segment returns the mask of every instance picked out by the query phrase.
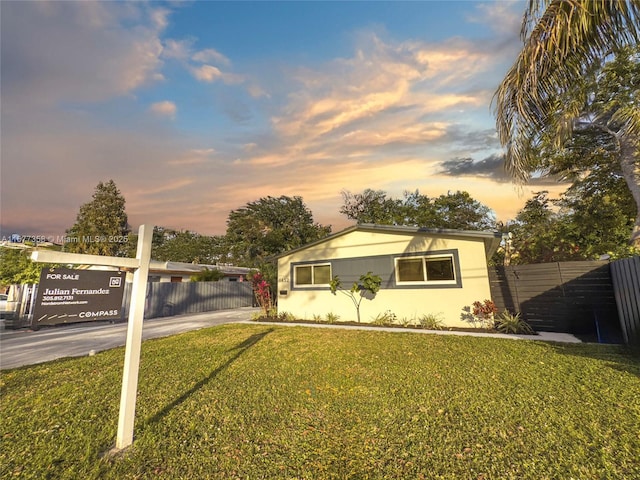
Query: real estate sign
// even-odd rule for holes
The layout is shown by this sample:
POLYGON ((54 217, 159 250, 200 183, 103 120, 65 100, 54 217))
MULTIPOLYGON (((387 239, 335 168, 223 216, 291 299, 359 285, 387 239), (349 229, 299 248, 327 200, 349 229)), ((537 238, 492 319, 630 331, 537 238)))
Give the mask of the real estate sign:
POLYGON ((122 302, 125 280, 125 273, 116 271, 77 270, 64 268, 51 268, 42 271, 34 308, 34 319, 37 326, 91 321, 120 319, 122 315, 122 302))

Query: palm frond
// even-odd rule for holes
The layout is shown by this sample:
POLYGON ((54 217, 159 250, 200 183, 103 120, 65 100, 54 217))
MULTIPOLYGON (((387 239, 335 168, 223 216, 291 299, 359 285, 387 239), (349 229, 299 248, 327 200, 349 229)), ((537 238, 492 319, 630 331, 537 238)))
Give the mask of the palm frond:
MULTIPOLYGON (((576 88, 581 77, 595 65, 601 62, 616 49, 638 44, 640 39, 640 0, 530 0, 522 25, 523 49, 495 93, 494 100, 499 140, 506 149, 506 168, 518 181, 527 181, 532 163, 532 148, 543 135, 550 135, 560 144, 570 136, 574 119, 579 117, 585 93, 576 88)), ((623 109, 620 114, 630 113, 624 120, 632 131, 639 131, 638 113, 623 109)))

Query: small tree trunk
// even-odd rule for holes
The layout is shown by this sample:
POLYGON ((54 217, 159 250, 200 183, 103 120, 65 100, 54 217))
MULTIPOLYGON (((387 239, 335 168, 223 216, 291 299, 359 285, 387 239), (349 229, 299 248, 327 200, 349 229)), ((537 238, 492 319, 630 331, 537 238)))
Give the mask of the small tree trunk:
POLYGON ((628 187, 636 203, 636 218, 630 239, 630 244, 636 248, 640 249, 640 147, 640 139, 634 136, 622 133, 618 138, 620 149, 620 162, 622 172, 628 187))

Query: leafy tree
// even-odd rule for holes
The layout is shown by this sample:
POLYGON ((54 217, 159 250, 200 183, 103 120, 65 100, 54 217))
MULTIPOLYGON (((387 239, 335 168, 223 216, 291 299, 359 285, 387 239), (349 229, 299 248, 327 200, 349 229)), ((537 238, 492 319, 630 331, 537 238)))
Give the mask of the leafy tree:
POLYGON ((351 219, 356 220, 358 224, 369 223, 387 225, 395 225, 403 222, 402 216, 402 202, 398 200, 387 198, 386 192, 379 190, 365 189, 363 193, 353 194, 347 190, 342 192, 344 203, 339 212, 351 219))
POLYGON ((454 193, 449 192, 433 200, 433 204, 436 211, 433 227, 438 228, 477 230, 490 230, 496 228, 496 224, 495 217, 491 209, 471 197, 468 192, 462 191, 458 191, 454 193))
MULTIPOLYGON (((634 207, 629 192, 616 183, 615 176, 610 174, 606 169, 598 170, 595 166, 591 173, 571 186, 558 200, 550 200, 546 191, 536 193, 532 199, 528 200, 513 222, 506 229, 511 235, 512 254, 509 259, 510 264, 524 264, 562 261, 598 259, 602 254, 607 254, 613 259, 637 254, 637 250, 625 242, 634 216, 628 212, 634 207), (606 185, 613 182, 613 187, 606 185)), ((504 251, 492 258, 494 263, 501 263, 504 251)))
POLYGON ((332 294, 336 295, 336 292, 339 291, 349 297, 355 306, 357 314, 357 321, 361 322, 360 309, 361 302, 364 298, 369 297, 369 299, 373 299, 379 290, 382 282, 381 277, 369 271, 365 274, 361 275, 358 282, 354 282, 349 290, 344 289, 339 276, 334 276, 330 283, 330 289, 332 294))
POLYGON ((352 194, 348 192, 343 192, 344 204, 339 211, 359 223, 372 223, 386 225, 400 225, 436 228, 480 230, 494 229, 496 225, 493 213, 489 208, 471 197, 467 192, 458 191, 454 193, 450 192, 433 199, 421 194, 417 190, 413 192, 405 191, 402 199, 389 199, 384 191, 367 189, 361 194, 352 194))
POLYGON ((220 237, 201 235, 197 233, 188 231, 175 231, 163 229, 157 239, 156 244, 152 246, 152 258, 159 260, 189 263, 216 264, 221 256, 221 248, 222 238, 220 237))
POLYGON ((190 282, 205 282, 218 281, 224 277, 224 274, 218 269, 211 269, 205 268, 204 270, 190 277, 190 282))
POLYGON ((40 273, 45 264, 32 262, 30 258, 30 251, 26 250, 0 247, 0 286, 6 286, 14 284, 39 283, 40 273))
POLYGON ((327 236, 331 231, 331 226, 324 226, 313 221, 312 213, 303 202, 302 198, 298 196, 292 197, 285 196, 275 197, 268 196, 246 204, 245 206, 231 212, 227 221, 227 231, 225 237, 225 244, 231 256, 233 262, 238 265, 253 267, 262 265, 267 258, 298 247, 327 236))
POLYGON ((609 135, 603 133, 598 129, 585 128, 575 132, 568 145, 559 152, 557 157, 547 157, 555 173, 574 182, 555 204, 560 208, 560 212, 570 227, 566 233, 578 247, 584 258, 596 258, 605 253, 613 257, 621 257, 640 253, 626 242, 633 229, 636 206, 621 172, 619 163, 615 159, 617 152, 609 135))
POLYGON ((112 179, 106 183, 100 182, 96 188, 91 201, 81 206, 75 224, 65 232, 69 240, 65 244, 65 250, 70 252, 111 256, 126 256, 127 252, 128 235, 130 231, 125 210, 125 200, 112 179))
POLYGON ((523 264, 553 262, 577 259, 581 258, 575 244, 567 238, 567 225, 563 224, 562 219, 553 208, 553 204, 549 198, 547 190, 535 194, 533 198, 528 200, 523 208, 517 215, 514 223, 510 225, 509 230, 512 235, 512 244, 514 252, 511 257, 511 264, 523 264))
POLYGON ((500 141, 506 148, 506 166, 517 180, 526 181, 532 173, 540 168, 539 149, 545 145, 562 146, 569 140, 575 127, 588 124, 608 134, 616 146, 620 169, 636 204, 635 221, 630 241, 640 248, 640 119, 637 45, 640 38, 640 0, 580 0, 569 2, 562 0, 531 0, 524 16, 522 27, 523 48, 516 61, 505 77, 495 94, 497 125, 500 141))

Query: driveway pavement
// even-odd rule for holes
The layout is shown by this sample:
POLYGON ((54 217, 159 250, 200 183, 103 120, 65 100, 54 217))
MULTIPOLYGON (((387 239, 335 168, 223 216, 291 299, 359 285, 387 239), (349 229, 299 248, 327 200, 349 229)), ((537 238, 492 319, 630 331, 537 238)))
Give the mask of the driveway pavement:
MULTIPOLYGON (((125 345, 126 339, 127 324, 88 323, 82 324, 43 328, 37 331, 25 330, 0 330, 0 369, 8 369, 45 362, 66 357, 87 356, 91 351, 97 352, 125 345)), ((233 322, 257 324, 251 320, 252 314, 260 310, 256 308, 242 308, 233 310, 227 310, 145 320, 143 328, 143 340, 173 335, 184 332, 233 322)), ((540 332, 537 336, 508 335, 491 333, 448 331, 435 331, 416 329, 403 329, 365 326, 347 326, 323 324, 302 324, 311 328, 336 328, 351 329, 355 328, 379 331, 403 332, 421 334, 462 335, 515 339, 572 343, 580 343, 579 339, 572 335, 563 333, 540 332)), ((301 324, 276 322, 275 325, 290 326, 301 326, 301 324)), ((275 323, 264 323, 270 325, 275 323)))
MULTIPOLYGON (((66 357, 86 356, 92 351, 97 352, 126 345, 127 323, 108 324, 104 323, 87 323, 43 328, 37 331, 25 330, 0 330, 0 369, 8 369, 45 362, 66 357)), ((184 332, 232 322, 248 321, 253 313, 260 310, 255 308, 240 308, 242 309, 227 310, 144 320, 142 340, 173 335, 184 332)))

